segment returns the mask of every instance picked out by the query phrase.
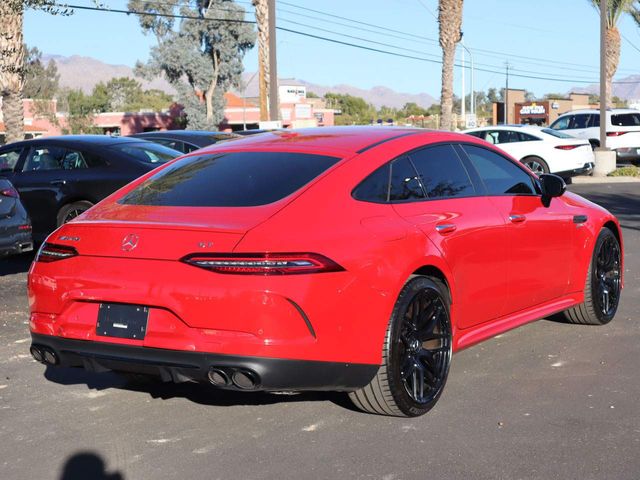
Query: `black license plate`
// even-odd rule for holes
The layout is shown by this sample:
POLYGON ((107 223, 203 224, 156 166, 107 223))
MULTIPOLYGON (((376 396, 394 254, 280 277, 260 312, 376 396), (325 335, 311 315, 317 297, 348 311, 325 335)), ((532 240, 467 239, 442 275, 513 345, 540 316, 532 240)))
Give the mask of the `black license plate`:
POLYGON ((105 336, 141 340, 145 338, 149 309, 147 306, 124 304, 108 303, 101 303, 99 309, 96 330, 97 336, 105 336))

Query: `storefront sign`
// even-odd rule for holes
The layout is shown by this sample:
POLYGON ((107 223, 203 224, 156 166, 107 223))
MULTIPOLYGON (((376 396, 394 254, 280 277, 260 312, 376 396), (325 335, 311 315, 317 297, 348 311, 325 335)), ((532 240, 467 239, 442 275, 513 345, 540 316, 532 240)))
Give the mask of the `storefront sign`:
POLYGON ((525 105, 521 107, 520 111, 520 115, 528 115, 545 114, 546 112, 544 105, 539 105, 534 104, 530 105, 525 105))

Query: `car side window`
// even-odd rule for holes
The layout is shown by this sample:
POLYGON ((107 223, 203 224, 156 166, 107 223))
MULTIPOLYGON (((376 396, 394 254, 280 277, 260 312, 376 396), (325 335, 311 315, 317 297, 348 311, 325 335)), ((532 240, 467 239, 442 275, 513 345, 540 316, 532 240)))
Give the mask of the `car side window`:
POLYGON ((588 125, 588 127, 599 127, 600 125, 600 115, 598 114, 592 114, 591 116, 590 114, 590 119, 588 125))
POLYGON ((395 160, 391 164, 390 186, 389 193, 389 201, 394 202, 403 202, 415 200, 422 200, 426 198, 421 184, 419 180, 419 176, 409 158, 405 156, 395 160))
POLYGON ((474 132, 464 132, 467 134, 473 136, 477 138, 484 139, 485 137, 485 132, 483 131, 476 131, 474 132))
POLYGON ((82 153, 77 151, 66 150, 60 165, 63 170, 68 170, 85 169, 89 167, 82 153))
POLYGON ((521 132, 517 132, 519 139, 519 141, 523 142, 528 141, 537 141, 542 139, 526 133, 521 132))
POLYGON ((588 122, 589 124, 589 119, 590 115, 586 114, 577 114, 573 116, 573 117, 569 127, 571 129, 580 129, 587 128, 588 122))
POLYGON ((157 143, 178 151, 186 153, 189 150, 185 150, 185 144, 182 142, 177 140, 165 139, 156 139, 158 140, 153 140, 157 143))
POLYGON ((13 171, 23 152, 23 148, 20 148, 7 151, 0 154, 0 171, 13 171))
POLYGON ((389 198, 389 184, 390 164, 389 162, 376 170, 362 181, 353 191, 352 195, 355 199, 369 202, 380 203, 387 203, 389 198))
POLYGON ((66 152, 65 149, 57 147, 32 147, 28 154, 22 170, 24 172, 36 171, 55 170, 62 169, 62 161, 65 157, 66 152))
POLYGON ((501 144, 518 142, 519 140, 517 133, 513 131, 507 130, 501 130, 497 132, 498 136, 498 140, 497 144, 501 144))
POLYGON ((534 195, 538 193, 532 177, 516 165, 504 157, 487 149, 470 145, 462 145, 472 165, 475 169, 485 186, 488 195, 534 195))
POLYGON ((569 128, 569 123, 572 116, 570 115, 566 115, 568 116, 560 117, 549 127, 555 130, 564 130, 569 128))
POLYGON ((475 191, 469 176, 460 158, 451 145, 439 145, 429 147, 410 153, 410 158, 418 172, 428 198, 435 199, 470 196, 475 195, 475 191))

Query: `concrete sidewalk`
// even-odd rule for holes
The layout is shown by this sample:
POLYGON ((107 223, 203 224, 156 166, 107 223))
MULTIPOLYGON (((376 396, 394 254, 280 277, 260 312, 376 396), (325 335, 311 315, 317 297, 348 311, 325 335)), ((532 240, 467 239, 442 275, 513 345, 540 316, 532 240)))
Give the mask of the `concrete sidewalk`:
POLYGON ((618 176, 608 176, 604 177, 588 176, 585 175, 581 176, 572 177, 572 184, 588 184, 611 183, 629 183, 640 182, 640 178, 636 177, 618 176))

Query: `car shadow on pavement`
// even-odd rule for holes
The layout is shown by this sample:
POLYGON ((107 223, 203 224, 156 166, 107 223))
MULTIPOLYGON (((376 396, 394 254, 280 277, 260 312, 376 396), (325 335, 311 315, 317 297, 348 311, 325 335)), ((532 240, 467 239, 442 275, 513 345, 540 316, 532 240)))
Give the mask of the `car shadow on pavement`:
POLYGON ((109 473, 106 471, 105 462, 99 455, 93 452, 86 451, 84 452, 79 452, 68 458, 64 465, 60 480, 124 480, 125 478, 121 473, 117 472, 109 473))
POLYGON ((24 254, 6 257, 7 258, 0 258, 0 276, 10 275, 27 272, 34 258, 34 252, 30 252, 24 254))
POLYGON ((345 393, 337 392, 242 392, 219 389, 209 385, 190 382, 180 383, 164 382, 153 376, 120 374, 113 372, 90 372, 80 368, 47 367, 44 374, 45 378, 50 381, 62 385, 87 385, 88 389, 102 390, 112 388, 149 394, 153 399, 167 400, 175 398, 183 398, 200 405, 225 407, 234 406, 253 406, 300 402, 321 402, 328 401, 348 410, 359 411, 350 401, 345 393))

